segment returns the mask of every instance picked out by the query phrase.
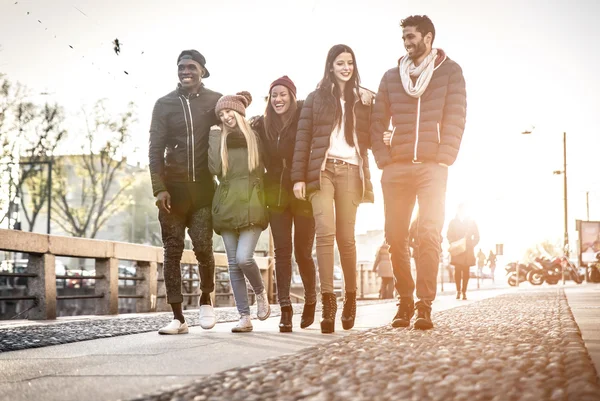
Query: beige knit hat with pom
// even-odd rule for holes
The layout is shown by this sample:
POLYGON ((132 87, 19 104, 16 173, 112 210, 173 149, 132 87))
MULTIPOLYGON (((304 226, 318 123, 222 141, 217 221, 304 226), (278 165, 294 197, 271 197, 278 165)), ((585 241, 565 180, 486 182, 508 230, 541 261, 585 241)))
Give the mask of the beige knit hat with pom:
POLYGON ((252 98, 251 94, 247 91, 238 92, 236 95, 226 95, 221 97, 218 101, 215 107, 215 112, 218 117, 220 112, 225 109, 229 109, 233 110, 237 112, 243 116, 245 116, 245 109, 251 104, 252 98))

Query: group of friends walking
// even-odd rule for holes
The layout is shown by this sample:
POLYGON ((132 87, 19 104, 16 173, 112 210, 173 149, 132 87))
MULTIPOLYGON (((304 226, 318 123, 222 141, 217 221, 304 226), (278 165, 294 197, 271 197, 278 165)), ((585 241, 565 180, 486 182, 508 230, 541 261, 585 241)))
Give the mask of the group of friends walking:
POLYGON ((401 21, 403 40, 407 53, 383 76, 377 94, 361 87, 357 57, 349 45, 334 45, 328 52, 322 79, 304 101, 298 100, 296 86, 287 75, 271 82, 265 114, 250 119, 245 113, 253 98, 247 91, 224 96, 205 87, 203 81, 210 76, 204 56, 196 50, 184 50, 177 59, 179 82, 176 90, 159 99, 153 110, 149 146, 149 164, 164 246, 164 273, 167 297, 175 318, 158 332, 162 334, 181 334, 189 332, 182 310, 181 261, 186 227, 199 265, 201 295, 199 301, 200 327, 210 329, 217 323, 210 295, 215 289, 212 232, 222 235, 228 260, 231 285, 240 319, 233 332, 253 331, 246 280, 256 295, 258 320, 266 320, 271 311, 264 283, 253 255, 261 232, 271 225, 274 242, 278 302, 281 307, 280 332, 291 332, 293 312, 290 297, 293 249, 302 280, 305 300, 300 325, 303 329, 314 323, 317 298, 316 274, 318 269, 322 307, 321 332, 334 333, 338 306, 333 284, 334 242, 338 244, 345 285, 341 321, 343 329, 352 329, 356 315, 356 261, 355 224, 358 205, 374 201, 368 154, 371 148, 378 167, 383 170, 381 182, 385 206, 385 231, 399 303, 391 324, 395 327, 409 327, 416 310, 415 329, 432 329, 431 304, 435 298, 448 169, 457 159, 466 119, 466 92, 462 69, 440 49, 432 48, 436 31, 429 17, 416 15, 401 21), (409 227, 416 200, 419 204, 416 292, 410 268, 409 227), (317 270, 311 252, 316 236, 317 270))

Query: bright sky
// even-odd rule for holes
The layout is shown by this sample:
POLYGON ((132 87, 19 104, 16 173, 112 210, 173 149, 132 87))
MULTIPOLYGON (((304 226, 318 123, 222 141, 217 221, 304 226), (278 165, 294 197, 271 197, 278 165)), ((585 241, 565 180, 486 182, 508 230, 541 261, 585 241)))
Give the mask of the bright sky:
MULTIPOLYGON (((73 115, 99 98, 108 98, 116 111, 132 100, 138 105, 139 119, 134 135, 139 151, 137 158, 145 164, 150 111, 156 99, 173 89, 177 83, 176 58, 181 49, 196 48, 206 56, 211 76, 205 82, 207 87, 228 94, 247 89, 255 96, 247 114, 260 114, 264 109, 263 98, 271 81, 285 73, 295 81, 300 99, 314 89, 322 74, 327 49, 341 42, 353 47, 364 86, 376 91, 381 77, 404 53, 398 21, 411 14, 428 14, 433 20, 437 33, 435 44, 461 65, 467 82, 468 111, 466 131, 457 163, 451 168, 447 202, 447 220, 453 216, 457 203, 469 199, 480 228, 484 250, 502 241, 508 254, 516 252, 540 239, 562 239, 563 223, 562 177, 551 173, 562 168, 562 131, 568 132, 569 214, 571 226, 571 242, 575 243, 574 218, 586 219, 585 191, 590 191, 590 219, 600 221, 600 178, 598 172, 600 91, 598 42, 600 38, 600 4, 585 0, 515 0, 397 1, 383 0, 357 1, 311 0, 274 1, 270 0, 171 1, 13 0, 0 2, 0 71, 32 88, 32 93, 51 93, 35 100, 57 100, 73 115), (117 37, 122 44, 120 56, 114 55, 111 42, 117 37), (519 133, 534 126, 533 134, 527 137, 519 133)), ((377 204, 360 206, 356 231, 383 228, 383 209, 379 181, 380 173, 373 164, 373 179, 376 189, 377 204)), ((72 141, 79 135, 72 129, 72 141)))

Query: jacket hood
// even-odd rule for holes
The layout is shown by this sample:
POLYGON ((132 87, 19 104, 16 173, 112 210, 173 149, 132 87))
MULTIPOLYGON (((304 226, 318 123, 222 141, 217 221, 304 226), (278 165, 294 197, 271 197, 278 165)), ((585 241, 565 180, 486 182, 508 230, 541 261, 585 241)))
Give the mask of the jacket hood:
MULTIPOLYGON (((446 60, 447 56, 444 50, 440 48, 436 48, 438 53, 436 59, 434 63, 434 68, 436 68, 440 65, 446 60)), ((401 60, 408 56, 406 54, 398 59, 398 68, 400 65, 401 60)))

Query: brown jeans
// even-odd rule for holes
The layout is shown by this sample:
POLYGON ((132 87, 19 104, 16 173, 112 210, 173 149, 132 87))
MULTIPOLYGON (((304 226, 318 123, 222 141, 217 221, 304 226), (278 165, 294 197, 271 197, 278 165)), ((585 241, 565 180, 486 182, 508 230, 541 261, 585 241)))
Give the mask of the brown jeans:
POLYGON ((326 169, 321 174, 320 189, 312 194, 310 199, 313 207, 316 229, 316 249, 321 289, 321 293, 334 293, 333 277, 334 269, 334 238, 337 242, 344 278, 346 292, 355 292, 357 287, 356 280, 356 262, 355 225, 357 208, 361 200, 362 192, 362 184, 358 165, 334 163, 328 160, 326 164, 326 169))

